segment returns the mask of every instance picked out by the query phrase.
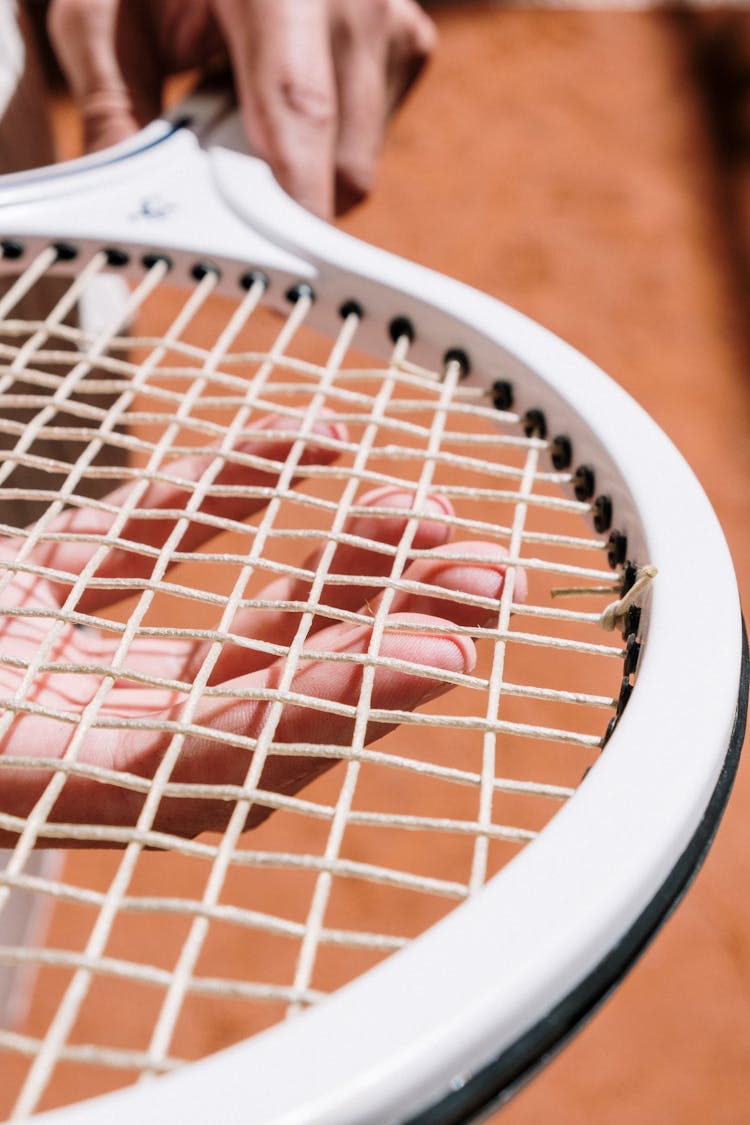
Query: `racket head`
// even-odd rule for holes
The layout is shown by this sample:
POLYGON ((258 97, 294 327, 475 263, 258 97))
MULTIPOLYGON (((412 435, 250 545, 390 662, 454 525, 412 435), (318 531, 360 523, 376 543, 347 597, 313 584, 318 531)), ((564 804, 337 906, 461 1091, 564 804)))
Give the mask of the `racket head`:
MULTIPOLYGON (((218 292, 237 293, 261 280, 271 307, 289 308, 307 285, 315 293, 309 320, 323 334, 335 336, 354 305, 362 314, 358 345, 368 353, 387 358, 398 333, 413 335, 410 360, 440 370, 451 360, 466 370, 463 385, 492 397, 492 388, 512 386, 514 411, 521 420, 542 417, 547 436, 565 435, 575 452, 571 468, 593 466, 599 495, 610 498, 615 529, 627 539, 627 557, 614 560, 617 575, 625 562, 653 563, 660 573, 641 602, 637 684, 602 754, 564 808, 491 882, 410 945, 301 1016, 155 1083, 63 1112, 67 1121, 138 1112, 150 1121, 178 1104, 189 1122, 216 1110, 217 1089, 235 1106, 251 1098, 258 1121, 458 1121, 515 1084, 606 995, 682 892, 710 840, 728 792, 744 730, 747 660, 733 568, 719 526, 690 470, 654 423, 607 377, 572 349, 517 313, 474 291, 353 241, 307 215, 278 191, 264 166, 238 153, 234 122, 213 106, 198 113, 195 127, 162 125, 114 156, 45 175, 13 179, 0 195, 7 265, 15 271, 53 242, 59 248, 54 269, 72 275, 105 247, 111 265, 137 281, 160 254, 169 259, 169 278, 188 285, 205 271, 216 271, 218 292), (294 1059, 294 1083, 278 1080, 294 1059), (700 553, 693 549, 690 529, 699 529, 700 553)), ((551 445, 540 453, 553 470, 551 445)))

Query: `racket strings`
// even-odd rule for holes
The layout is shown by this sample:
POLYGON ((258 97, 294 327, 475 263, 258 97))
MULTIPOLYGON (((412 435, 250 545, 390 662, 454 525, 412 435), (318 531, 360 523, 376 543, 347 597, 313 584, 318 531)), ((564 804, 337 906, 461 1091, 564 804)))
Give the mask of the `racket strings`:
MULTIPOLYGON (((158 1061, 168 1049, 185 995, 208 931, 206 917, 197 917, 193 922, 177 963, 150 1042, 149 1054, 158 1061)), ((285 707, 284 696, 290 694, 293 678, 301 658, 303 647, 313 623, 314 611, 310 609, 303 613, 286 657, 279 685, 280 697, 273 701, 253 750, 253 755, 244 785, 250 793, 257 789, 269 752, 269 747, 285 707)), ((221 892, 232 856, 245 825, 251 802, 249 796, 235 805, 206 885, 202 902, 213 904, 221 892)), ((311 429, 325 401, 325 390, 333 379, 343 359, 356 326, 357 317, 348 317, 321 373, 321 383, 312 396, 305 413, 304 426, 311 429)), ((353 482, 344 491, 344 502, 332 528, 333 535, 324 548, 310 594, 311 602, 318 600, 336 547, 334 534, 343 527, 346 511, 347 490, 353 488, 353 482)), ((263 548, 263 531, 272 526, 281 508, 281 498, 273 497, 264 513, 249 557, 256 557, 263 548)), ((279 478, 281 488, 288 487, 299 465, 304 443, 296 441, 279 478)), ((205 687, 212 664, 220 655, 220 646, 212 646, 195 684, 205 687)), ((297 328, 297 311, 303 316, 309 309, 310 298, 299 299, 288 323, 290 337, 297 328)), ((248 568, 243 568, 235 587, 238 602, 249 576, 248 568)), ((238 608, 230 606, 226 621, 229 626, 238 608)), ((197 686, 195 698, 199 698, 197 686)))
MULTIPOLYGON (((341 922, 340 888, 368 887, 446 907, 467 897, 541 829, 597 754, 616 690, 592 690, 586 675, 537 672, 537 649, 588 668, 589 660, 607 665, 592 681, 618 685, 623 648, 599 630, 600 605, 582 610, 552 606, 548 586, 561 575, 575 584, 614 583, 604 560, 604 543, 580 522, 590 508, 560 492, 571 476, 544 469, 545 442, 524 437, 515 414, 498 415, 481 391, 462 385, 457 364, 434 374, 409 363, 407 340, 398 341, 387 367, 366 366, 356 354, 357 316, 348 317, 327 356, 303 358, 293 351, 310 307, 303 297, 267 348, 249 348, 244 335, 262 294, 259 288, 223 319, 215 341, 204 347, 190 336, 216 286, 210 273, 189 295, 162 336, 122 330, 157 295, 164 275, 157 262, 118 316, 99 337, 62 323, 80 298, 80 281, 44 321, 9 320, 1 331, 0 407, 17 442, 2 470, 0 500, 16 498, 12 473, 32 463, 34 441, 78 438, 86 445, 73 464, 54 458, 46 467, 66 474, 60 490, 30 490, 47 508, 4 569, 1 595, 19 581, 69 581, 62 606, 0 606, 1 620, 44 624, 45 635, 33 655, 0 654, 0 669, 15 669, 19 687, 4 703, 3 736, 20 713, 66 722, 73 729, 62 760, 6 754, 6 769, 37 767, 51 778, 28 818, 0 813, 0 826, 19 837, 0 880, 0 909, 17 890, 96 915, 80 948, 0 948, 0 963, 68 974, 68 982, 43 1034, 0 1031, 0 1046, 31 1061, 14 1113, 31 1113, 64 1063, 152 1076, 177 1065, 189 1006, 199 999, 240 1001, 280 1015, 311 1005, 330 991, 330 950, 385 956, 410 940, 387 910, 379 927, 341 922), (425 516, 459 539, 489 538, 508 549, 508 574, 499 603, 454 591, 444 598, 482 605, 493 617, 481 627, 455 625, 455 634, 477 637, 488 653, 472 674, 431 673, 466 696, 467 714, 454 710, 450 693, 436 712, 370 708, 376 674, 410 667, 379 652, 396 596, 440 593, 408 576, 410 565, 431 555, 414 541, 425 516), (368 625, 372 639, 365 654, 317 654, 360 666, 359 700, 351 706, 293 694, 293 675, 314 647, 321 621, 368 625), (160 996, 146 1041, 139 1050, 79 1041, 91 985, 109 977, 136 983, 160 996), (128 789, 144 798, 134 827, 56 823, 51 813, 70 777, 128 789), (224 926, 283 942, 295 951, 284 980, 252 980, 252 964, 226 975, 208 970, 214 932, 224 926), (80 756, 90 732, 105 729, 162 732, 170 741, 153 779, 97 766, 80 756), (103 891, 84 886, 72 860, 61 877, 41 878, 27 871, 34 844, 43 840, 110 843, 125 847, 103 891), (178 782, 172 776, 187 738, 198 735, 252 751, 251 765, 241 785, 178 782), (187 928, 168 969, 108 952, 121 920, 145 915, 183 919, 187 928), (294 796, 262 788, 264 763, 291 754, 340 761, 335 788, 294 796), (232 810, 220 839, 185 840, 155 827, 159 809, 169 799, 223 801, 232 810), (373 514, 358 501, 369 488, 407 487, 414 497, 397 545, 351 533, 351 520, 373 514), (210 681, 228 643, 285 659, 280 681, 262 692, 210 681), (316 712, 353 719, 351 745, 280 742, 276 729, 290 701, 316 712), (236 877, 267 872, 307 878, 295 906, 263 911, 227 902, 236 877), (274 486, 249 491, 267 506, 251 523, 205 511, 209 501, 244 489, 216 480, 227 465, 274 471, 274 486), (135 891, 149 848, 199 867, 194 896, 135 891), (146 641, 202 643, 204 659, 186 680, 137 667, 131 655, 146 641), (180 716, 127 718, 108 713, 108 697, 123 682, 180 694, 180 716), (202 699, 263 701, 265 721, 252 738, 217 731, 197 719, 202 699), (258 847, 242 832, 254 803, 289 819, 286 834, 318 824, 314 848, 258 847), (282 463, 254 458, 237 447, 262 414, 293 420, 299 431, 282 463), (46 675, 94 676, 101 685, 80 716, 35 700, 35 684, 46 675), (239 612, 272 609, 296 616, 297 626, 291 642, 256 641, 233 632, 239 612), (149 486, 176 484, 169 461, 178 456, 201 456, 210 462, 194 481, 180 479, 184 506, 155 512, 146 502, 149 486), (111 640, 99 657, 58 658, 55 646, 72 624, 111 640), (84 592, 101 588, 127 592, 134 601, 125 622, 78 607, 84 592), (336 572, 339 550, 358 547, 380 554, 388 563, 383 578, 336 572), (50 545, 85 542, 93 548, 88 564, 75 576, 39 560, 50 545), (199 561, 235 576, 217 592, 174 579, 171 567, 199 561), (378 789, 383 776, 442 790, 412 812, 378 789), (102 533, 57 532, 54 524, 61 511, 105 512, 113 521, 102 533), (254 576, 307 583, 306 598, 271 601, 251 591, 254 576), (146 572, 120 580, 97 573, 113 549, 149 560, 146 572), (132 485, 123 505, 88 498, 81 489, 95 475, 132 485), (168 517, 174 526, 166 541, 155 546, 127 537, 128 524, 168 517), (332 595, 340 585, 361 586, 365 596, 374 583, 380 591, 376 608, 340 609, 332 595), (457 841, 458 857, 443 873, 429 869, 420 840, 457 841), (196 551, 184 545, 188 529, 200 523, 233 540, 229 549, 196 551), (398 721, 408 738, 394 748, 367 745, 367 725, 398 721), (304 466, 305 488, 294 487, 311 436, 338 459, 304 466), (117 467, 94 463, 94 451, 125 447, 140 463, 117 467), (168 625, 155 623, 154 600, 163 595, 186 608, 168 625), (408 834, 414 849, 379 861, 379 843, 408 834), (115 396, 110 406, 89 407, 76 396, 81 388, 115 396), (12 429, 12 411, 24 406, 36 411, 31 429, 12 429), (322 544, 315 568, 295 556, 303 542, 322 544), (188 625, 192 605, 215 613, 210 627, 188 625), (530 578, 527 600, 514 596, 517 566, 530 578), (547 706, 567 716, 565 725, 534 721, 547 706), (457 758, 445 745, 465 736, 473 749, 457 758), (362 860, 353 843, 368 834, 374 860, 362 860), (438 814, 444 790, 467 795, 438 814), (451 501, 455 509, 436 514, 429 496, 451 501), (20 378, 34 386, 31 396, 13 393, 20 378), (78 423, 57 425, 61 407, 78 423), (58 334, 73 351, 47 345, 58 334), (558 747, 576 754, 572 769, 558 747)), ((15 301, 45 274, 35 265, 15 301)), ((375 509, 382 518, 405 515, 383 503, 375 509)), ((290 440, 284 426, 265 435, 290 440)), ((455 559, 477 561, 468 547, 455 559)), ((20 530, 6 521, 4 535, 20 530)))
MULTIPOLYGON (((299 993, 307 989, 313 972, 322 925, 331 891, 332 879, 330 872, 324 870, 318 877, 312 897, 293 986, 299 993)), ((434 477, 436 452, 439 448, 449 402, 462 373, 457 363, 448 364, 440 395, 435 407, 435 422, 414 492, 414 505, 419 508, 425 504, 434 477)), ((354 757, 348 764, 325 848, 325 857, 328 862, 334 861, 339 855, 347 822, 350 818, 361 765, 354 757)), ((375 668, 373 663, 365 667, 361 686, 352 746, 356 755, 364 747, 370 718, 375 668)), ((382 641, 387 618, 393 602, 395 587, 389 584, 385 589, 374 619, 369 654, 377 654, 382 641)), ((396 579, 402 576, 419 524, 411 514, 392 564, 390 577, 396 579)), ((390 383, 384 380, 378 399, 379 413, 385 411, 393 391, 390 383)), ((371 423, 367 428, 361 456, 362 460, 371 451, 377 428, 371 423)), ((397 343, 396 362, 406 351, 406 340, 402 337, 397 343)), ((292 1014, 300 1008, 299 998, 289 1009, 292 1014)), ((355 484, 353 479, 348 488, 353 500, 355 484)))
POLYGON ((96 582, 96 579, 93 579, 94 582, 96 582))

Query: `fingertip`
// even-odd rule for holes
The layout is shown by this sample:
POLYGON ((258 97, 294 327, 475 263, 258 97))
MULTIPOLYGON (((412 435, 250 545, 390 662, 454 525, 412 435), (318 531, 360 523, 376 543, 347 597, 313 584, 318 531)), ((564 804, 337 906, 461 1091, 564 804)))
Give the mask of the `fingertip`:
POLYGON ((336 421, 333 412, 324 408, 320 411, 319 420, 314 423, 313 432, 323 434, 342 442, 348 440, 348 428, 344 423, 336 421))
POLYGON ((507 561, 509 554, 508 549, 501 544, 484 541, 465 541, 448 544, 442 553, 443 558, 455 555, 472 555, 474 559, 464 564, 457 564, 481 569, 490 567, 502 576, 504 586, 512 574, 513 588, 513 600, 519 602, 526 600, 528 589, 527 575, 524 567, 517 565, 508 565, 507 561))
POLYGON ((370 194, 374 185, 375 171, 374 164, 366 166, 362 165, 356 166, 339 161, 335 177, 335 209, 336 215, 341 216, 363 202, 370 194))
POLYGON ((308 213, 330 224, 338 213, 335 206, 333 176, 330 185, 327 180, 322 181, 317 177, 313 178, 303 170, 292 168, 287 170, 272 159, 268 161, 277 182, 284 192, 308 213))
MULTIPOLYGON (((476 662, 476 648, 470 636, 455 633, 453 624, 444 618, 418 612, 397 612, 387 616, 378 655, 420 666, 455 673, 471 672, 476 662)), ((329 626, 315 634, 310 645, 317 651, 364 653, 370 646, 373 629, 371 625, 352 625, 341 623, 329 626)))
MULTIPOLYGON (((520 603, 525 602, 528 594, 528 584, 527 573, 523 567, 517 566, 512 568, 513 578, 513 601, 520 603)), ((507 582, 511 568, 507 568, 506 575, 507 582)))
POLYGON ((334 143, 337 124, 335 94, 332 86, 321 75, 309 80, 302 74, 293 74, 290 78, 274 73, 269 79, 269 88, 253 88, 243 99, 243 118, 251 152, 267 163, 277 183, 293 200, 310 213, 327 222, 334 218, 334 143))
POLYGON ((437 25, 421 8, 418 12, 418 18, 415 23, 413 41, 415 54, 420 58, 423 64, 429 61, 437 49, 439 39, 437 25))
POLYGON ((385 633, 381 650, 382 654, 394 656, 396 652, 387 652, 391 648, 398 648, 400 658, 414 664, 460 674, 471 672, 475 665, 477 657, 475 644, 469 636, 453 632, 451 622, 443 618, 425 614, 404 612, 388 615, 385 626, 385 633))
POLYGON ((86 152, 91 153, 96 152, 125 141, 137 131, 137 125, 132 119, 125 116, 110 117, 96 113, 89 113, 84 109, 82 113, 83 121, 83 139, 86 152))
MULTIPOLYGON (((86 152, 95 152, 125 141, 136 133, 140 127, 128 91, 118 82, 113 81, 113 84, 77 92, 75 100, 81 118, 83 134, 83 142, 86 152)), ((158 105, 148 112, 144 109, 144 121, 153 118, 158 113, 158 105)))
POLYGON ((414 534, 412 545, 415 549, 422 550, 445 545, 449 539, 451 532, 450 521, 454 515, 454 510, 449 500, 441 495, 428 495, 415 511, 415 495, 413 491, 402 487, 387 485, 363 494, 357 501, 357 507, 372 509, 372 515, 358 515, 354 521, 357 533, 364 537, 392 542, 400 540, 408 517, 418 518, 418 526, 414 534), (394 514, 394 510, 403 513, 403 517, 394 514))
MULTIPOLYGON (((395 485, 385 485, 362 494, 358 501, 360 505, 371 507, 381 506, 390 508, 397 507, 409 512, 413 509, 415 497, 415 491, 395 485)), ((438 494, 430 494, 425 499, 423 509, 438 514, 453 515, 454 509, 448 498, 438 494)))
POLYGON ((395 486, 385 486, 365 494, 358 500, 358 506, 372 508, 372 517, 384 519, 393 518, 394 509, 408 517, 418 518, 422 527, 430 521, 431 516, 439 517, 435 526, 440 531, 439 538, 446 539, 450 532, 445 519, 453 516, 454 512, 450 501, 440 496, 428 495, 421 504, 415 507, 415 495, 413 491, 395 486))
MULTIPOLYGON (((294 435, 304 428, 305 418, 295 415, 273 414, 266 416, 254 423, 252 428, 253 432, 270 430, 280 432, 286 435, 294 435)), ((337 441, 346 441, 348 437, 348 430, 345 424, 336 421, 332 412, 322 409, 311 427, 311 433, 322 437, 331 438, 337 441)))

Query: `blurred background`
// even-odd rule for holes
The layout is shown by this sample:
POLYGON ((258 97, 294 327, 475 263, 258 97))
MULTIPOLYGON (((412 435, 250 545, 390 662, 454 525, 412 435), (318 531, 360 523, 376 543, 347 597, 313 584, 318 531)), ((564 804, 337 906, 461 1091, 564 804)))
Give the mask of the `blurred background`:
MULTIPOLYGON (((455 2, 429 5, 440 31, 439 53, 390 134, 373 198, 342 223, 348 231, 481 288, 539 320, 597 362, 656 418, 695 469, 725 527, 746 605, 750 592, 750 8, 739 5, 614 10, 536 8, 518 4, 455 2)), ((494 1120, 506 1125, 657 1122, 661 1125, 738 1125, 750 1121, 750 924, 749 771, 745 762, 713 850, 688 897, 619 990, 571 1045, 494 1120)), ((58 154, 73 155, 80 142, 75 119, 63 93, 53 100, 58 154)), ((685 550, 701 549, 685 527, 685 550)), ((711 660, 696 637, 697 660, 711 660)))
MULTIPOLYGON (((480 287, 536 318, 596 361, 655 417, 690 462, 713 503, 730 542, 746 607, 750 586, 750 9, 716 7, 639 10, 556 10, 495 3, 444 3, 431 8, 442 35, 436 61, 395 126, 373 199, 347 223, 348 229, 480 287)), ((575 1041, 502 1112, 491 1119, 507 1125, 657 1122, 661 1125, 739 1125, 750 1120, 750 775, 745 761, 713 849, 691 892, 626 981, 575 1041)), ((701 549, 685 527, 685 550, 701 549)), ((711 660, 696 637, 698 659, 711 660)))

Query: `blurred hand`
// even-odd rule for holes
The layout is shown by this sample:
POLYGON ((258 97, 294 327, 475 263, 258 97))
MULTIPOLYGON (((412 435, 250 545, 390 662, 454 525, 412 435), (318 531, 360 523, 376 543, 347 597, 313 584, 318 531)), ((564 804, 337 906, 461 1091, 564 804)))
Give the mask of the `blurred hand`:
POLYGON ((52 0, 47 21, 52 42, 83 116, 87 149, 97 149, 122 140, 160 113, 163 78, 173 73, 202 66, 226 54, 231 62, 251 151, 268 162, 282 187, 307 208, 325 219, 352 206, 370 191, 387 120, 413 84, 435 45, 434 25, 413 0, 85 0, 52 0))
MULTIPOLYGON (((39 541, 25 560, 54 572, 43 576, 13 566, 24 540, 0 540, 0 717, 11 721, 0 738, 0 754, 25 759, 0 770, 0 811, 26 818, 52 775, 34 761, 63 758, 85 711, 105 685, 119 642, 115 633, 64 623, 30 687, 22 687, 27 665, 35 659, 73 585, 111 529, 115 516, 98 508, 70 508, 44 529, 57 538, 39 541), (5 710, 1 703, 16 695, 33 709, 5 710)), ((367 653, 372 631, 369 625, 336 620, 336 611, 376 612, 383 592, 379 580, 390 574, 393 557, 366 544, 398 544, 414 500, 409 491, 388 485, 358 499, 365 512, 350 517, 344 531, 360 540, 338 545, 329 574, 353 576, 352 583, 326 583, 317 604, 328 608, 314 620, 290 686, 297 702, 286 703, 272 734, 275 745, 288 744, 292 752, 267 756, 259 783, 266 792, 293 794, 335 762, 329 749, 318 757, 292 753, 295 743, 350 746, 356 721, 352 715, 326 712, 315 705, 323 699, 355 708, 361 692, 362 664, 326 659, 326 653, 367 653)), ((453 512, 446 498, 428 497, 412 545, 423 554, 407 566, 403 579, 420 584, 419 592, 399 590, 390 607, 379 655, 409 665, 378 667, 374 679, 372 708, 410 711, 451 688, 440 675, 469 672, 475 661, 473 640, 453 627, 472 628, 488 623, 487 610, 461 600, 462 593, 497 600, 505 583, 504 550, 495 544, 480 542, 450 544, 446 520, 453 512), (450 557, 471 554, 471 563, 450 557)), ((235 740, 258 738, 268 718, 270 701, 251 697, 280 685, 286 662, 268 652, 269 645, 290 645, 300 624, 300 614, 287 609, 240 609, 212 670, 208 685, 246 693, 244 698, 205 693, 194 712, 170 781, 242 786, 254 754, 235 740)), ((209 653, 210 641, 136 635, 103 698, 76 754, 76 762, 151 779, 171 742, 172 732, 148 727, 181 721, 188 692, 209 653)), ((195 453, 164 466, 172 481, 152 482, 137 503, 151 514, 130 517, 119 532, 119 546, 110 546, 95 572, 102 585, 89 584, 76 601, 76 612, 89 615, 132 594, 152 573, 155 554, 173 533, 193 483, 205 473, 213 457, 195 453)), ((193 551, 217 533, 209 517, 243 520, 264 507, 257 490, 274 488, 278 472, 251 467, 244 461, 225 464, 213 484, 243 486, 206 499, 179 539, 180 552, 193 551)), ((145 799, 143 791, 73 773, 68 776, 50 818, 58 822, 127 826, 135 824, 145 799)), ((197 796, 162 798, 154 827, 183 836, 223 827, 233 810, 232 801, 197 796)), ((295 426, 271 415, 246 433, 237 451, 282 465, 293 445, 295 426)), ((307 602, 310 580, 284 577, 274 580, 257 596, 264 601, 307 602)), ((303 466, 331 462, 335 453, 308 440, 303 466)), ((251 809, 245 827, 257 825, 271 812, 260 797, 251 809)), ((122 508, 135 485, 128 483, 107 497, 115 512, 122 508)), ((368 743, 384 735, 393 725, 383 721, 367 725, 368 743)), ((322 437, 343 438, 342 428, 324 421, 314 431, 322 437)), ((523 572, 516 574, 515 599, 525 597, 523 572)), ((13 833, 0 831, 0 845, 13 841, 13 833)), ((304 564, 314 571, 320 551, 304 564)))

